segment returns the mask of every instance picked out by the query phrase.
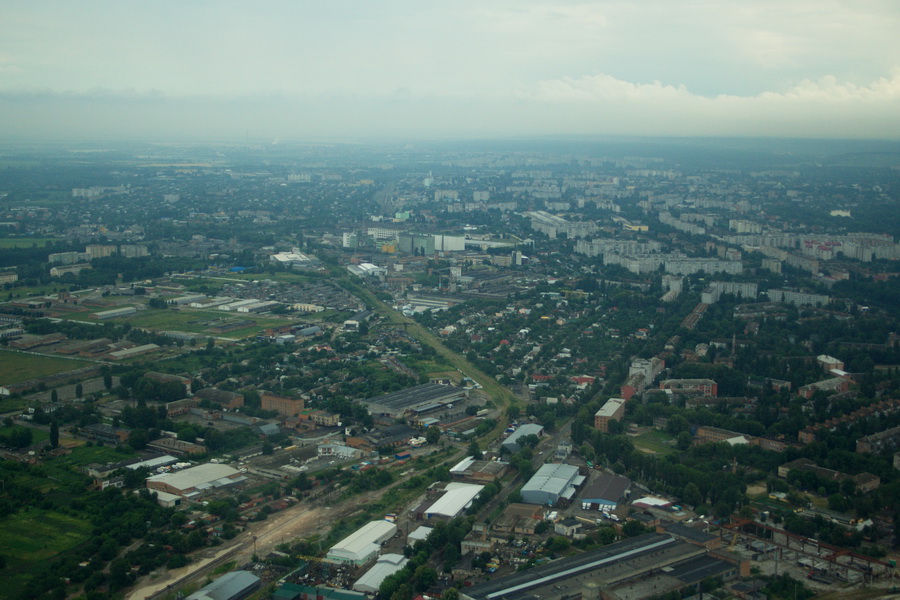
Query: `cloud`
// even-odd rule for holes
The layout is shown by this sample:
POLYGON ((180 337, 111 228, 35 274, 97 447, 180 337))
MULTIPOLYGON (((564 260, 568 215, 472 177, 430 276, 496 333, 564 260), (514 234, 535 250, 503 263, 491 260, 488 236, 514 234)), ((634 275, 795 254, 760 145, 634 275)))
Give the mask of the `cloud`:
POLYGON ((900 100, 900 67, 888 77, 881 77, 867 85, 859 85, 849 82, 841 82, 834 76, 826 76, 816 80, 804 80, 783 92, 767 91, 754 96, 738 96, 725 94, 710 98, 691 93, 684 85, 668 85, 657 81, 647 84, 625 81, 606 74, 602 74, 573 78, 568 77, 537 82, 530 90, 519 91, 519 97, 545 102, 613 102, 618 101, 641 102, 678 101, 701 103, 746 101, 823 102, 828 103, 841 102, 850 104, 860 102, 895 102, 900 100))

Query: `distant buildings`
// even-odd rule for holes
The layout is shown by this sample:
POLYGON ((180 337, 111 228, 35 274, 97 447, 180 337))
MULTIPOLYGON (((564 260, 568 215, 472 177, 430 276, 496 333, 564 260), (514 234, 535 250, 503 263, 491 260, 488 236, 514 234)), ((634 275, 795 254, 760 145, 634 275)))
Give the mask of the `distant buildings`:
POLYGON ((697 394, 713 397, 717 397, 718 387, 715 381, 707 379, 668 379, 660 382, 659 389, 666 390, 671 390, 676 393, 697 394))

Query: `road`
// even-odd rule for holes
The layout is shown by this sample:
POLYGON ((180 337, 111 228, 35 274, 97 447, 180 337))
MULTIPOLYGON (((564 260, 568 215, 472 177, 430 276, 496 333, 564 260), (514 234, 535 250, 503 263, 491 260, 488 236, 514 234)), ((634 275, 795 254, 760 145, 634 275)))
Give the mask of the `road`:
POLYGON ((239 565, 250 561, 254 552, 260 556, 266 555, 276 548, 279 544, 310 535, 348 510, 347 506, 330 508, 296 505, 286 510, 272 515, 265 521, 251 523, 246 530, 225 545, 195 553, 192 557, 193 562, 185 567, 155 572, 146 577, 149 581, 143 581, 127 596, 131 600, 143 600, 161 595, 207 575, 209 570, 223 563, 234 561, 239 565))

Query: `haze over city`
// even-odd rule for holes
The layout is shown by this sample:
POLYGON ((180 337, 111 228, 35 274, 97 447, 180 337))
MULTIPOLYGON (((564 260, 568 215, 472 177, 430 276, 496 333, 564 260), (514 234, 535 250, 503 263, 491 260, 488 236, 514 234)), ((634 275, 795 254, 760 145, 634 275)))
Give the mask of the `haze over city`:
POLYGON ((749 136, 835 138, 897 138, 900 116, 900 5, 891 1, 718 2, 649 0, 637 2, 458 1, 438 3, 395 1, 373 3, 215 2, 57 2, 7 4, 0 22, 0 134, 11 139, 217 139, 352 140, 567 135, 749 136))

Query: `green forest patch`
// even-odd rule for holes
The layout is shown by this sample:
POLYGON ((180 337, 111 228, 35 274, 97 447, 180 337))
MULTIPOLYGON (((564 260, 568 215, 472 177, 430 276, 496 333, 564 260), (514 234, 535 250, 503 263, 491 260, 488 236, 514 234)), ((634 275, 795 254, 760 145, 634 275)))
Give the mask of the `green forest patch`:
POLYGON ((54 374, 78 369, 86 365, 83 361, 73 360, 21 353, 0 349, 0 384, 6 384, 19 382, 54 374))

